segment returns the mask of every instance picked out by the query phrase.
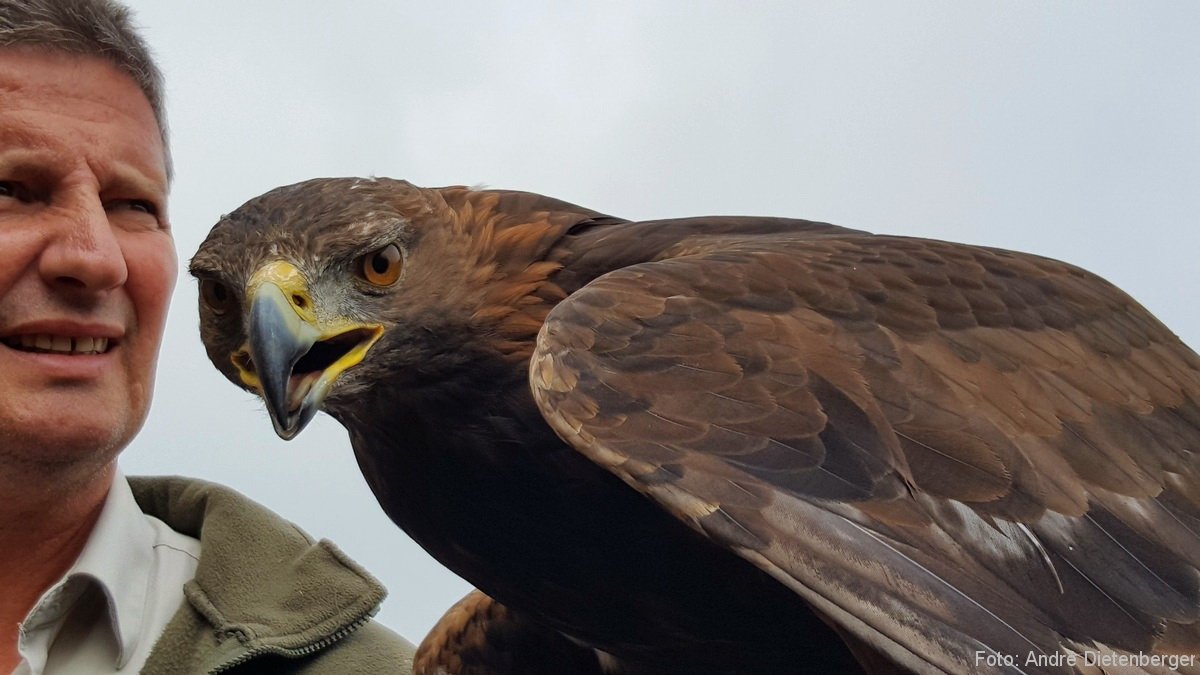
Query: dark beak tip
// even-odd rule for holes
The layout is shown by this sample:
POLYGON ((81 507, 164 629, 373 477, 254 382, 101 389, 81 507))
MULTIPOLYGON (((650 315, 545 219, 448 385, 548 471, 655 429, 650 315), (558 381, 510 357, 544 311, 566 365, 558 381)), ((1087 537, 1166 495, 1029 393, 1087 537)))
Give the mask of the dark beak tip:
POLYGON ((275 429, 277 436, 285 441, 291 441, 299 434, 300 429, 294 426, 290 427, 281 427, 277 425, 275 429))
POLYGON ((303 431, 315 415, 316 410, 306 405, 294 413, 278 413, 273 410, 269 410, 275 432, 283 441, 291 441, 303 431))

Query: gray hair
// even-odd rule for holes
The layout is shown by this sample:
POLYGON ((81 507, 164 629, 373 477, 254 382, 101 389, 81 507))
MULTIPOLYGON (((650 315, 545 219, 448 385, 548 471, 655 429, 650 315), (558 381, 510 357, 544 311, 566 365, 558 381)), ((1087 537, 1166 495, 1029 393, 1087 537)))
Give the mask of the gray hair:
POLYGON ((128 75, 137 83, 153 110, 164 145, 168 177, 172 172, 164 105, 163 77, 147 45, 134 24, 130 9, 112 0, 0 0, 0 48, 15 46, 103 58, 128 75))

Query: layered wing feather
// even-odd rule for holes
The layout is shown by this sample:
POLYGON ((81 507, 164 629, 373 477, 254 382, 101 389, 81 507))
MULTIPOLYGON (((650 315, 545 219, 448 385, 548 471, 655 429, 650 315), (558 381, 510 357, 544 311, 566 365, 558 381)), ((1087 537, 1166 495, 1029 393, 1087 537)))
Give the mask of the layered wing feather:
POLYGON ((610 272, 570 295, 548 315, 530 366, 530 382, 544 416, 564 440, 690 525, 764 569, 847 630, 915 671, 1053 670, 1076 653, 1196 654, 1200 645, 1200 358, 1127 295, 1098 277, 1064 263, 1022 254, 934 241, 858 234, 809 234, 687 239, 655 261, 610 272))

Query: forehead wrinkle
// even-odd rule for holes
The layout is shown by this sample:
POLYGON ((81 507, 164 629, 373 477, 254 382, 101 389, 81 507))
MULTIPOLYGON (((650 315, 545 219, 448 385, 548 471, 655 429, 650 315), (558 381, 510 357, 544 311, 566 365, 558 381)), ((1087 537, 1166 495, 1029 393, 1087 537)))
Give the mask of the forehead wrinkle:
MULTIPOLYGON (((109 122, 116 118, 140 119, 146 112, 153 116, 153 109, 138 85, 131 77, 105 58, 36 50, 28 53, 38 62, 59 61, 55 67, 62 77, 52 79, 30 78, 21 64, 0 63, 0 92, 22 94, 0 98, 0 112, 11 111, 21 112, 33 106, 38 114, 61 112, 64 106, 75 108, 68 114, 92 122, 109 122), (118 92, 109 90, 96 95, 99 90, 85 88, 82 93, 78 86, 81 81, 90 79, 90 74, 83 73, 88 65, 97 65, 114 73, 127 82, 146 104, 146 111, 134 110, 130 103, 129 91, 118 92), (84 101, 84 106, 72 106, 68 101, 84 101)), ((14 52, 7 48, 0 48, 0 56, 20 56, 20 51, 14 52)))
MULTIPOLYGON (((133 190, 133 194, 127 194, 118 196, 155 197, 165 197, 169 191, 169 183, 162 153, 153 153, 153 156, 146 156, 138 150, 144 150, 148 145, 139 143, 137 149, 126 146, 85 158, 88 164, 97 176, 101 177, 103 185, 119 192, 123 190, 133 190)), ((97 139, 103 143, 112 141, 102 135, 97 139)), ((160 207, 165 208, 164 202, 160 207)))
POLYGON ((50 149, 53 145, 50 137, 45 133, 35 131, 33 127, 26 125, 16 125, 0 124, 0 154, 24 150, 37 150, 50 149))

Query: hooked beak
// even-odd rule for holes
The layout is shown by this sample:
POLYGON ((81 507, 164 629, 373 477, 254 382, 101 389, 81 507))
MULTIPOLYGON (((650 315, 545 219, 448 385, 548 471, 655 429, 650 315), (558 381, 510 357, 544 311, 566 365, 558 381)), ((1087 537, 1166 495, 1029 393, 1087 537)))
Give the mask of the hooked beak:
POLYGON ((248 320, 248 341, 230 357, 243 382, 262 396, 277 434, 286 441, 292 439, 311 421, 339 375, 362 361, 368 351, 383 333, 382 325, 358 323, 345 320, 319 321, 304 277, 296 267, 284 261, 275 261, 260 268, 251 278, 247 286, 248 320))

